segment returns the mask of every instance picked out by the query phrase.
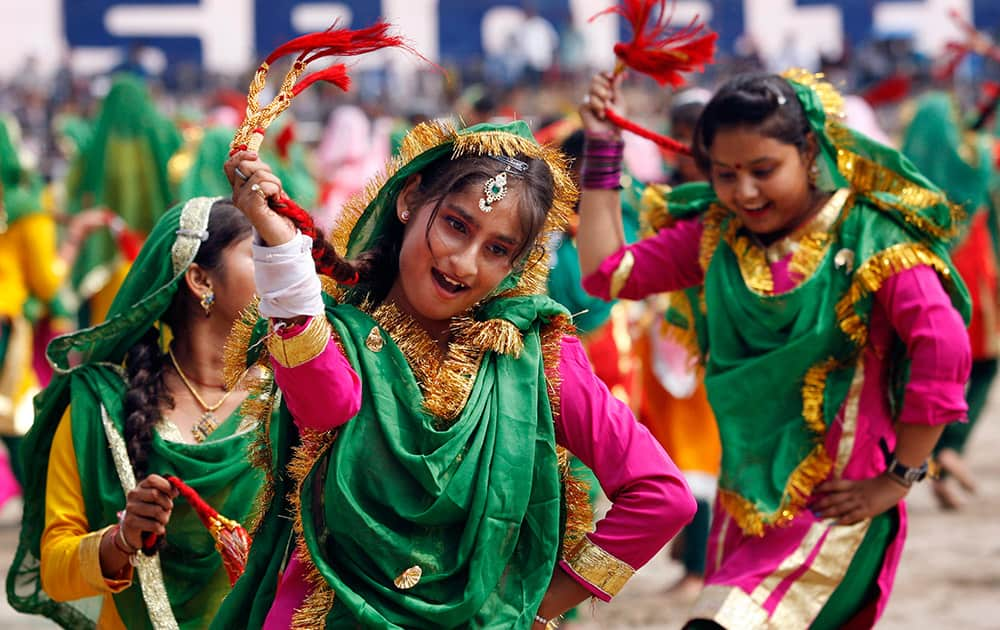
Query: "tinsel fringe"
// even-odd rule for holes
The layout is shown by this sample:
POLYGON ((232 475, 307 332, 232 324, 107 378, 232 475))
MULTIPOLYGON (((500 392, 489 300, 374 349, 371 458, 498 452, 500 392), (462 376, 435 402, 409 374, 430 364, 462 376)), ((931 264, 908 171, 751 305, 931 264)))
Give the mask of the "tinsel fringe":
POLYGON ((247 363, 248 353, 254 329, 259 319, 259 297, 255 296, 252 300, 240 313, 234 322, 224 344, 223 353, 223 376, 225 389, 235 389, 239 384, 240 380, 247 371, 247 363))
POLYGON ((719 500, 726 512, 734 519, 746 535, 763 536, 766 527, 779 527, 788 525, 806 505, 814 488, 828 476, 833 464, 823 444, 817 444, 809 455, 798 465, 789 478, 781 504, 774 512, 767 514, 761 513, 755 505, 737 493, 723 489, 719 489, 719 500))
POLYGON ((660 230, 671 226, 674 222, 674 218, 669 212, 666 197, 672 190, 670 186, 662 184, 650 184, 644 189, 640 199, 640 229, 643 237, 652 236, 660 230))
POLYGON ((850 338, 858 349, 863 348, 868 341, 868 325, 857 311, 857 304, 877 292, 888 278, 905 270, 924 265, 931 267, 945 279, 950 281, 951 271, 945 262, 924 245, 916 243, 902 243, 890 247, 870 257, 854 274, 852 284, 846 293, 838 302, 836 308, 837 316, 841 330, 850 338))
POLYGON ((560 554, 564 555, 573 549, 585 535, 593 530, 593 509, 590 502, 589 489, 589 484, 573 474, 570 464, 570 452, 559 445, 557 453, 566 509, 566 518, 560 554))

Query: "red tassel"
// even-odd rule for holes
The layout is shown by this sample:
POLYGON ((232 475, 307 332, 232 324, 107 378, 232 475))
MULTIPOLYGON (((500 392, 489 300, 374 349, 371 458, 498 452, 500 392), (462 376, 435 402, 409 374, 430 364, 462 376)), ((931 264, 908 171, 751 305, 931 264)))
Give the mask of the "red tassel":
POLYGON ((231 585, 234 585, 237 580, 244 572, 251 544, 249 536, 244 528, 238 523, 221 515, 201 498, 196 491, 175 476, 166 476, 167 480, 177 489, 180 495, 185 497, 192 506, 201 521, 209 531, 216 542, 215 547, 222 557, 223 564, 226 569, 231 585))
POLYGON ((142 235, 129 229, 123 218, 111 211, 107 211, 105 215, 108 226, 115 240, 120 252, 127 262, 133 262, 138 256, 145 239, 142 235))
POLYGON ((365 54, 386 47, 406 47, 402 37, 386 35, 390 24, 383 22, 378 22, 372 26, 358 30, 336 29, 336 23, 325 31, 303 35, 287 42, 276 49, 266 58, 265 63, 269 65, 280 58, 293 53, 299 53, 298 60, 307 64, 319 58, 327 56, 344 56, 365 54))
POLYGON ((901 74, 897 74, 880 81, 864 92, 862 96, 872 107, 876 107, 887 104, 898 102, 905 98, 911 89, 912 79, 908 76, 901 74))
POLYGON ((292 89, 293 96, 297 96, 303 91, 315 82, 320 81, 327 82, 333 84, 345 92, 349 91, 350 83, 350 77, 348 76, 345 64, 336 64, 325 69, 307 75, 301 78, 292 89))
POLYGON ((671 0, 670 12, 667 11, 666 0, 621 0, 620 4, 597 13, 591 20, 606 14, 618 14, 628 21, 633 31, 632 41, 615 44, 614 51, 621 64, 652 77, 661 85, 669 84, 677 88, 686 81, 680 72, 703 71, 705 65, 714 60, 717 33, 708 30, 706 24, 697 24, 697 16, 684 28, 670 33, 670 23, 676 1, 671 0), (655 8, 658 17, 652 20, 655 8))
POLYGON ((641 126, 620 116, 611 109, 606 109, 605 114, 607 120, 621 129, 628 131, 652 141, 664 149, 683 155, 691 155, 691 148, 688 146, 674 139, 664 135, 656 133, 641 126))
POLYGON ((295 128, 294 123, 288 123, 275 138, 275 144, 278 155, 283 160, 288 160, 289 156, 290 147, 295 138, 295 128))

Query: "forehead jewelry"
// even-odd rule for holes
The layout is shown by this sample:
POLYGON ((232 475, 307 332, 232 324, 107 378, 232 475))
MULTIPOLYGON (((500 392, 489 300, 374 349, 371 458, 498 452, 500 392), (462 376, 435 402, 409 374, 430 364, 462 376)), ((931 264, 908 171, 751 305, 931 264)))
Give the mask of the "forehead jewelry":
POLYGON ((504 168, 501 172, 487 180, 484 185, 484 197, 479 200, 479 207, 482 212, 489 213, 493 210, 492 205, 506 196, 507 192, 507 173, 522 173, 528 171, 528 164, 520 160, 500 155, 490 155, 490 157, 504 164, 504 168))

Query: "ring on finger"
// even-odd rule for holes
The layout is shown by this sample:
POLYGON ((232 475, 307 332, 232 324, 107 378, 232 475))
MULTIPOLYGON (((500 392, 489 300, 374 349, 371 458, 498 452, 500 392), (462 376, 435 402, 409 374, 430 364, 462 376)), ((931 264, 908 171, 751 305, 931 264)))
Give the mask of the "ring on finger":
POLYGON ((586 94, 582 99, 581 104, 586 105, 590 103, 590 94, 586 94))
POLYGON ((254 182, 250 189, 254 192, 261 196, 262 199, 267 199, 267 195, 262 189, 260 185, 254 182))
POLYGON ((234 170, 235 174, 239 177, 244 181, 248 181, 248 176, 243 173, 238 167, 235 167, 234 170))

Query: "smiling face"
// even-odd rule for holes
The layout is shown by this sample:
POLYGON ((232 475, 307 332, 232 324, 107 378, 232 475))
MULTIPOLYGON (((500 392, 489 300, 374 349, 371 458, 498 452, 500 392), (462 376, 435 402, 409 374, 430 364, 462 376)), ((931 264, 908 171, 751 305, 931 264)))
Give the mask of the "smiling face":
POLYGON ((503 199, 492 204, 493 212, 485 213, 479 210, 479 202, 483 197, 482 184, 471 184, 444 196, 438 208, 438 199, 428 200, 414 210, 409 209, 406 199, 420 182, 415 178, 402 191, 397 200, 397 214, 406 224, 399 260, 399 272, 387 298, 413 317, 432 335, 443 334, 449 327, 451 318, 468 310, 491 293, 511 271, 529 236, 525 234, 519 205, 521 197, 514 188, 520 183, 510 179, 510 189, 503 199))
POLYGON ((812 160, 795 146, 761 134, 749 127, 740 126, 719 129, 709 150, 711 183, 720 201, 738 215, 747 229, 758 235, 779 237, 794 229, 814 212, 817 200, 816 191, 810 184, 809 169, 812 160))

